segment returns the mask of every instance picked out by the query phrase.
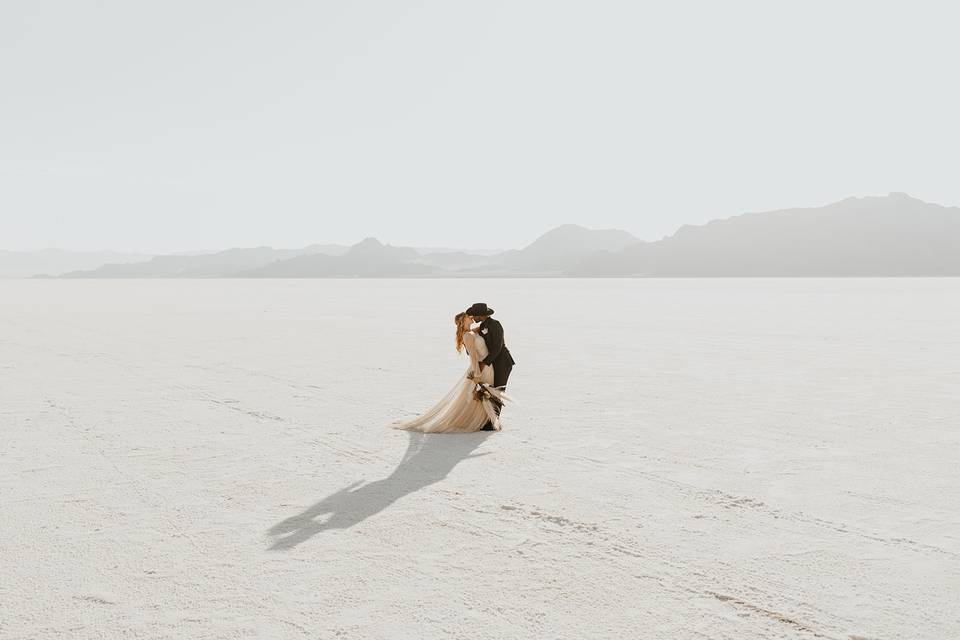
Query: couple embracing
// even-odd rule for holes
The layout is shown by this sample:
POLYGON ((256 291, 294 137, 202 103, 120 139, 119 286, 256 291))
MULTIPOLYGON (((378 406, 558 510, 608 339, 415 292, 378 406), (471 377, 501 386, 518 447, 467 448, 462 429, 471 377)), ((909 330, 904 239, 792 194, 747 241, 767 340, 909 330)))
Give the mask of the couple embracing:
POLYGON ((430 433, 462 433, 483 430, 501 430, 500 415, 504 403, 510 400, 504 393, 512 368, 515 363, 505 343, 503 326, 491 316, 495 312, 484 303, 476 303, 464 312, 456 314, 454 320, 456 327, 456 347, 458 352, 466 351, 471 361, 466 374, 443 399, 418 418, 394 425, 398 429, 430 433))

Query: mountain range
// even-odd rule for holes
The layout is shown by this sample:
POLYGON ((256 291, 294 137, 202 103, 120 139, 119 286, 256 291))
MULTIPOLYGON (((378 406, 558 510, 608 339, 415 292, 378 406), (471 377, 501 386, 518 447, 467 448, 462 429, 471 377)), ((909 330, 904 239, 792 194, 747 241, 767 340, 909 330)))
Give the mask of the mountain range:
MULTIPOLYGON (((65 278, 215 278, 510 277, 768 277, 821 276, 960 276, 960 208, 931 204, 898 192, 887 196, 850 198, 823 207, 790 209, 745 214, 698 225, 685 225, 672 235, 655 242, 643 242, 622 229, 596 230, 570 224, 553 229, 522 249, 494 253, 390 246, 370 237, 353 246, 314 244, 301 249, 245 248, 195 255, 136 256, 136 260, 99 254, 85 257, 89 265, 65 273, 48 270, 47 275, 65 278), (109 258, 95 267, 93 262, 109 258)), ((15 277, 38 274, 36 265, 15 252, 0 252, 0 276, 15 277)))
POLYGON ((657 242, 635 244, 617 252, 598 252, 566 270, 568 276, 713 277, 833 277, 920 276, 960 276, 960 208, 950 208, 921 201, 902 193, 892 193, 882 197, 849 198, 820 208, 805 208, 746 214, 697 226, 683 226, 673 235, 657 242))
POLYGON ((70 251, 58 249, 44 249, 36 251, 12 251, 0 250, 0 278, 24 278, 43 274, 58 275, 77 270, 92 270, 109 263, 124 263, 129 264, 147 261, 154 256, 129 253, 123 253, 112 251, 70 251))

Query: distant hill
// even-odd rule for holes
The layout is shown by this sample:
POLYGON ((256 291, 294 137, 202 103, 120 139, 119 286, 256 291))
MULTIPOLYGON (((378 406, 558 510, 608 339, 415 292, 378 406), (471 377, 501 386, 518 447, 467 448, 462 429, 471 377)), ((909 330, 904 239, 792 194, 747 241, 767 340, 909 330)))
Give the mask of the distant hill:
POLYGON ((236 277, 267 278, 313 278, 336 277, 405 277, 425 275, 438 271, 437 267, 422 263, 422 256, 412 248, 384 245, 374 238, 367 238, 341 255, 335 256, 320 254, 304 255, 282 260, 258 268, 237 272, 236 277))
POLYGON ((614 252, 639 243, 638 239, 625 231, 612 229, 602 230, 595 230, 572 224, 568 224, 554 229, 537 238, 534 242, 522 249, 507 251, 491 257, 486 269, 510 274, 561 274, 592 254, 601 251, 614 252))
POLYGON ((268 247, 244 248, 236 248, 210 254, 192 255, 167 255, 155 257, 145 262, 133 264, 107 264, 92 270, 71 272, 61 276, 67 278, 199 278, 228 277, 243 271, 256 269, 276 261, 304 255, 314 255, 339 254, 345 252, 347 248, 336 245, 312 245, 301 249, 275 249, 268 247))
POLYGON ((56 249, 46 249, 44 250, 19 252, 0 250, 0 278, 21 278, 45 275, 56 276, 76 270, 93 269, 110 262, 121 263, 135 263, 149 260, 153 256, 147 255, 122 253, 111 251, 71 251, 56 249))
POLYGON ((784 210, 746 214, 697 226, 683 226, 674 235, 657 242, 642 243, 614 252, 596 253, 566 271, 567 275, 582 276, 715 277, 873 276, 960 276, 960 208, 950 208, 924 202, 900 192, 881 197, 850 198, 823 207, 784 210))

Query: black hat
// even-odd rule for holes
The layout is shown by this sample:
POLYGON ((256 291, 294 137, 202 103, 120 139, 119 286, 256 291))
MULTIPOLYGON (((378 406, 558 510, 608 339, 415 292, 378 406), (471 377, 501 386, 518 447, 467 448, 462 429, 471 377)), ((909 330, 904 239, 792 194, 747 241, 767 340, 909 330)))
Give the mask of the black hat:
POLYGON ((485 303, 474 303, 471 307, 467 309, 465 313, 470 316, 489 316, 494 314, 494 310, 490 308, 489 309, 485 303))

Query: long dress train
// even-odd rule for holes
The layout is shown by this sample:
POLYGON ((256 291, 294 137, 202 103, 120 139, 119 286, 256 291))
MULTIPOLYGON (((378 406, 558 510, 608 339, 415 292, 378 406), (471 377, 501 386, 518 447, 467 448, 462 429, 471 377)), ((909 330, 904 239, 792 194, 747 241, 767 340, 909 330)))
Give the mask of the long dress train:
POLYGON ((478 431, 488 422, 492 423, 496 430, 500 430, 501 425, 493 402, 502 404, 510 400, 502 391, 493 387, 494 371, 492 366, 486 366, 481 372, 478 363, 489 354, 483 337, 471 332, 464 335, 464 345, 470 357, 470 365, 465 374, 443 398, 420 417, 407 421, 394 423, 393 428, 428 433, 462 433, 478 431))

